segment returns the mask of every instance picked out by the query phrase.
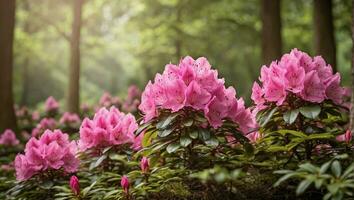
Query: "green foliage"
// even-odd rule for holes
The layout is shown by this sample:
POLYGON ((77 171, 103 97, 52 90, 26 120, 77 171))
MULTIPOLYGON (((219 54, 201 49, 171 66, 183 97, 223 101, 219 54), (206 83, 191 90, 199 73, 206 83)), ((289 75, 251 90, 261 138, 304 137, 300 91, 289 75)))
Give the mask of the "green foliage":
POLYGON ((343 155, 337 156, 330 160, 331 161, 326 162, 319 167, 310 163, 301 164, 297 170, 278 170, 273 173, 284 175, 273 185, 278 186, 285 181, 289 179, 296 179, 301 181, 298 185, 296 190, 296 194, 299 195, 304 194, 310 187, 312 184, 318 190, 324 189, 327 193, 323 197, 324 200, 330 199, 337 200, 342 199, 346 197, 353 197, 354 195, 353 191, 354 187, 354 162, 350 165, 344 170, 342 170, 342 166, 340 160, 346 159, 349 156, 345 154, 343 155))

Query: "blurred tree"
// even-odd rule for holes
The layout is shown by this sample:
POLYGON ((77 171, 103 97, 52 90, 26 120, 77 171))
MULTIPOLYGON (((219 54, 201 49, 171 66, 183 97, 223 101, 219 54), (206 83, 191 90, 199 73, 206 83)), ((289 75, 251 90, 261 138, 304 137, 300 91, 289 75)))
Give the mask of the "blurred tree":
POLYGON ((80 38, 82 10, 84 0, 75 0, 73 10, 73 17, 72 32, 70 40, 70 61, 69 78, 67 102, 67 106, 69 111, 74 113, 78 113, 79 109, 80 77, 80 38))
POLYGON ((332 9, 332 0, 314 0, 314 18, 315 42, 315 46, 316 54, 323 56, 327 63, 331 64, 334 71, 337 71, 336 62, 336 46, 334 32, 333 18, 332 9))
POLYGON ((354 0, 352 0, 352 22, 351 26, 352 31, 351 35, 352 39, 352 55, 351 60, 352 58, 351 69, 351 77, 352 81, 351 86, 351 101, 350 118, 350 124, 349 128, 351 129, 352 133, 354 133, 354 0))
POLYGON ((276 59, 280 59, 282 48, 281 25, 281 17, 280 13, 281 7, 281 0, 261 0, 261 7, 262 29, 262 59, 264 64, 267 64, 276 59))
POLYGON ((0 132, 4 132, 4 129, 9 128, 15 130, 16 128, 16 119, 14 111, 14 104, 12 91, 13 63, 13 45, 14 37, 15 15, 15 0, 2 0, 0 3, 0 46, 1 44, 0 53, 0 72, 1 76, 0 83, 0 132))

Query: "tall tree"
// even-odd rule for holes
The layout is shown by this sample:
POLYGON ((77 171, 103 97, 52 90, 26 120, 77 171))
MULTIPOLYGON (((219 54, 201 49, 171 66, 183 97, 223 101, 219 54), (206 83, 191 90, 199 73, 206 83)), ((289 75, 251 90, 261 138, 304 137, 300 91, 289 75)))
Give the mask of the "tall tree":
POLYGON ((13 44, 14 36, 15 14, 15 0, 0 0, 0 42, 1 46, 0 51, 0 72, 1 76, 0 83, 0 132, 7 128, 16 129, 16 119, 14 111, 14 104, 12 92, 12 83, 13 61, 13 44))
POLYGON ((67 103, 68 111, 78 113, 79 109, 79 102, 80 94, 79 96, 80 78, 80 36, 82 21, 82 9, 84 0, 75 0, 74 3, 73 16, 72 32, 70 40, 70 62, 68 92, 67 103))
POLYGON ((281 25, 281 17, 280 13, 281 5, 281 0, 261 0, 261 8, 262 30, 262 60, 264 64, 269 64, 272 60, 279 59, 281 55, 282 48, 281 25))
POLYGON ((352 60, 351 77, 352 81, 351 88, 352 92, 351 101, 350 118, 350 128, 353 134, 354 132, 354 0, 352 0, 352 25, 351 23, 352 29, 352 46, 352 60))
POLYGON ((334 71, 337 71, 336 66, 336 49, 334 33, 333 17, 332 10, 332 0, 314 0, 314 17, 315 39, 315 46, 316 54, 322 55, 327 62, 331 65, 334 71))

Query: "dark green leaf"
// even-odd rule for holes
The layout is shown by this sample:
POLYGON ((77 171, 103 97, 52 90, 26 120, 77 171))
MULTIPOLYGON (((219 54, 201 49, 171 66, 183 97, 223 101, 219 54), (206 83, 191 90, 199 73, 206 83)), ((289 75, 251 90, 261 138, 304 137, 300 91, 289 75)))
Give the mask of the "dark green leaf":
POLYGON ((304 116, 311 119, 315 119, 320 113, 321 111, 321 107, 317 105, 312 105, 314 106, 308 106, 300 107, 300 113, 304 116))
POLYGON ((306 180, 308 179, 301 181, 296 190, 296 194, 299 195, 303 193, 304 193, 305 190, 311 185, 312 181, 310 180, 306 180))
POLYGON ((180 146, 180 143, 174 142, 175 143, 171 143, 167 146, 166 150, 168 153, 172 153, 176 151, 180 146))
POLYGON ((205 141, 210 139, 210 134, 209 130, 205 129, 199 129, 199 135, 202 140, 205 141))
POLYGON ((197 139, 198 137, 198 131, 196 130, 192 130, 189 134, 189 136, 193 139, 197 139))
POLYGON ((160 130, 162 130, 168 127, 179 114, 180 113, 174 113, 170 115, 156 124, 156 128, 160 130))
POLYGON ((294 122, 295 122, 296 118, 297 118, 299 113, 299 109, 293 109, 295 110, 290 110, 284 113, 283 118, 286 123, 291 124, 294 122))
POLYGON ((180 145, 184 147, 187 147, 192 141, 192 139, 190 137, 186 136, 182 136, 180 139, 180 145))
POLYGON ((158 136, 161 137, 165 137, 169 135, 173 132, 173 129, 166 129, 161 131, 160 129, 158 132, 158 136))
POLYGON ((336 160, 332 162, 331 169, 333 174, 337 177, 339 177, 341 174, 341 163, 340 165, 339 161, 336 160))
POLYGON ((212 147, 217 147, 219 144, 219 142, 217 138, 215 137, 211 137, 209 140, 205 141, 205 144, 212 147))
POLYGON ((260 126, 262 127, 266 125, 271 119, 275 113, 278 109, 278 107, 274 107, 274 108, 266 112, 260 119, 260 126))

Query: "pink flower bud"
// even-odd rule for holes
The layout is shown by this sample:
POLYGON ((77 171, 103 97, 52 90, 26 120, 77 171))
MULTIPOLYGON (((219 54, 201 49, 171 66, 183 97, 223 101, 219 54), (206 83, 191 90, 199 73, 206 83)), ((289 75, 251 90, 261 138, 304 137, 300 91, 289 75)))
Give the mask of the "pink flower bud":
POLYGON ((336 138, 337 141, 342 142, 350 143, 350 142, 352 139, 352 134, 350 130, 347 130, 344 134, 340 135, 339 134, 336 138))
POLYGON ((124 175, 121 180, 121 186, 124 190, 124 191, 127 195, 129 192, 129 181, 128 177, 124 175))
POLYGON ((79 195, 80 193, 80 187, 78 178, 74 175, 72 177, 71 175, 70 182, 70 187, 72 191, 75 195, 79 195))
POLYGON ((149 169, 149 161, 147 157, 143 157, 140 162, 140 166, 143 173, 147 173, 149 169))

